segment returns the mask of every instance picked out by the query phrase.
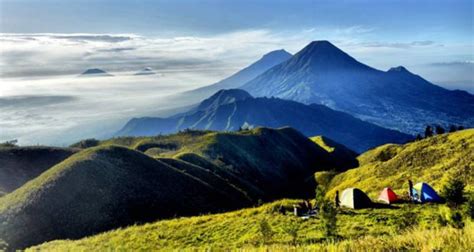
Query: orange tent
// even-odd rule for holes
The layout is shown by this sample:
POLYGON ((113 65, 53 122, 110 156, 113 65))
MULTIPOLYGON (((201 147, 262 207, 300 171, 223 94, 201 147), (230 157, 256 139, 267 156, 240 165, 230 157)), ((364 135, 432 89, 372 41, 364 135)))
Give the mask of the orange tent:
POLYGON ((398 197, 393 191, 390 187, 385 187, 387 188, 384 188, 379 197, 379 200, 382 201, 383 201, 389 204, 396 202, 398 199, 398 197))

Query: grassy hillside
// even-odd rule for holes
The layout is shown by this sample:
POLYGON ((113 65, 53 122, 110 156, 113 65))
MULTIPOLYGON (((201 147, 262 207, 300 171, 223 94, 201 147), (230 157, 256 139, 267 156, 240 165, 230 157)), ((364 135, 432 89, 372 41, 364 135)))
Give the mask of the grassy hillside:
POLYGON ((251 131, 225 133, 190 131, 174 135, 149 138, 119 138, 100 143, 95 147, 85 149, 60 163, 18 189, 0 199, 0 238, 6 241, 11 248, 20 248, 54 239, 77 238, 118 227, 170 217, 222 211, 250 206, 260 201, 267 201, 284 197, 306 197, 313 193, 314 183, 308 180, 315 171, 329 169, 335 164, 335 157, 292 128, 275 129, 259 128, 251 131), (156 150, 150 155, 150 149, 156 150))
POLYGON ((79 150, 70 148, 62 148, 38 146, 26 147, 0 147, 0 196, 1 196, 14 190, 30 180, 36 177, 49 168, 62 161, 79 150))
POLYGON ((196 249, 203 250, 212 248, 225 250, 237 248, 283 250, 300 248, 307 249, 349 248, 356 244, 361 251, 373 248, 416 249, 432 246, 432 249, 446 248, 449 244, 452 248, 471 248, 474 240, 474 230, 472 225, 468 226, 464 233, 447 228, 438 229, 435 220, 439 205, 399 205, 399 209, 381 209, 343 210, 338 216, 338 232, 343 242, 327 244, 323 234, 321 221, 318 217, 307 220, 302 220, 294 216, 289 211, 284 215, 277 210, 280 206, 290 209, 292 205, 298 202, 293 200, 282 200, 255 208, 245 209, 227 213, 184 218, 156 222, 151 224, 140 225, 108 232, 76 241, 56 241, 44 244, 32 249, 38 249, 62 251, 117 250, 147 250, 196 249), (259 227, 263 220, 267 221, 274 234, 268 246, 264 246, 259 227), (292 246, 292 236, 285 230, 297 226, 297 247, 292 246), (433 241, 433 236, 441 234, 446 235, 446 241, 441 243, 439 237, 433 241), (416 228, 414 232, 410 230, 416 228))
POLYGON ((439 135, 419 141, 410 143, 403 145, 396 145, 392 144, 384 145, 364 153, 357 158, 361 166, 335 176, 331 181, 329 195, 334 195, 336 190, 341 191, 349 187, 357 187, 368 193, 372 198, 376 199, 383 188, 389 186, 393 188, 395 192, 401 195, 405 194, 408 190, 408 180, 412 180, 414 183, 421 182, 426 182, 433 186, 436 190, 440 190, 445 182, 445 180, 449 175, 453 174, 463 179, 467 185, 467 190, 474 190, 474 128, 452 133, 439 135))

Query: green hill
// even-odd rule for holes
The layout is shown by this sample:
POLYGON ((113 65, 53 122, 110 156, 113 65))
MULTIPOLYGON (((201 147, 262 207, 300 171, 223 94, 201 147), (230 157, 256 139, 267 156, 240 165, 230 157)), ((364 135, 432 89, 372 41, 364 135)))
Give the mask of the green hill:
POLYGON ((332 169, 335 163, 334 156, 298 132, 290 128, 274 129, 258 128, 250 131, 226 133, 189 131, 173 135, 148 138, 119 138, 101 142, 97 146, 80 151, 4 197, 0 198, 0 238, 6 241, 10 248, 20 248, 55 239, 73 239, 132 224, 173 217, 223 211, 250 206, 260 201, 267 201, 284 197, 307 197, 313 193, 314 184, 307 180, 317 171, 332 169))
POLYGON ((282 206, 290 211, 293 204, 299 202, 294 200, 282 200, 257 207, 226 213, 159 221, 154 223, 129 227, 108 232, 74 241, 63 240, 50 242, 32 248, 32 251, 40 250, 53 251, 98 251, 119 250, 130 251, 143 250, 184 251, 243 250, 256 251, 373 251, 414 251, 461 250, 468 251, 474 240, 474 226, 470 222, 463 232, 448 228, 436 228, 436 217, 439 205, 402 205, 397 209, 379 209, 345 210, 338 213, 338 233, 342 242, 325 242, 323 231, 323 225, 319 217, 303 220, 294 216, 289 212, 283 215, 277 210, 282 206), (274 233, 269 245, 263 244, 262 237, 259 226, 265 219, 274 233), (291 227, 297 232, 296 246, 292 245, 292 237, 288 231, 291 227))
POLYGON ((403 195, 408 192, 408 180, 412 180, 414 183, 421 182, 427 182, 439 191, 448 176, 455 175, 463 179, 467 185, 467 190, 474 190, 474 128, 452 133, 439 135, 403 145, 387 144, 366 152, 358 157, 360 167, 348 171, 335 176, 331 181, 329 195, 334 195, 336 190, 341 191, 349 187, 356 187, 361 189, 367 193, 375 199, 384 187, 392 187, 397 194, 403 195))
POLYGON ((30 180, 36 177, 49 168, 62 161, 79 150, 71 148, 62 148, 38 146, 32 146, 30 147, 0 147, 0 196, 1 196, 14 190, 30 180))

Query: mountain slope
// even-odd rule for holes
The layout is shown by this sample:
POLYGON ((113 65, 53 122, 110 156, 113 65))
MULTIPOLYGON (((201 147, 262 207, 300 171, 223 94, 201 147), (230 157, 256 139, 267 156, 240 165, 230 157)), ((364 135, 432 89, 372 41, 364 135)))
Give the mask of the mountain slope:
POLYGON ((234 74, 216 83, 203 87, 185 92, 179 95, 180 98, 186 98, 193 101, 197 102, 203 99, 208 97, 213 94, 222 89, 230 89, 237 88, 261 74, 272 67, 281 63, 289 59, 292 55, 284 50, 278 50, 272 51, 262 56, 262 58, 241 70, 234 74))
POLYGON ((71 148, 61 148, 37 146, 31 147, 0 147, 0 196, 1 196, 14 190, 21 186, 28 181, 36 177, 49 168, 62 161, 79 150, 71 148))
POLYGON ((65 239, 78 238, 119 227, 170 217, 221 211, 250 206, 262 200, 266 201, 284 197, 301 197, 311 195, 313 183, 308 180, 315 171, 333 169, 334 158, 326 151, 295 130, 289 128, 277 129, 259 128, 251 131, 232 133, 189 131, 174 135, 151 138, 116 138, 103 142, 98 146, 83 150, 58 164, 16 190, 0 198, 0 239, 8 243, 10 249, 22 248, 54 239, 65 239), (155 153, 153 159, 150 152, 155 153))
POLYGON ((401 67, 393 68, 386 72, 374 69, 359 62, 327 41, 313 41, 290 59, 274 67, 240 87, 255 96, 276 97, 298 101, 308 104, 315 103, 326 105, 334 109, 346 112, 360 118, 388 128, 396 129, 413 134, 421 132, 427 124, 439 123, 444 124, 462 124, 468 126, 474 126, 474 96, 464 91, 449 91, 431 83, 401 67))
POLYGON ((426 182, 433 186, 438 191, 441 189, 446 177, 450 175, 456 175, 464 180, 467 186, 467 190, 474 190, 474 129, 469 129, 452 133, 440 135, 403 145, 387 144, 364 153, 358 157, 360 167, 345 172, 335 176, 331 181, 329 194, 333 195, 337 189, 341 191, 349 187, 357 187, 367 192, 370 196, 377 197, 381 190, 385 187, 392 187, 397 194, 404 195, 408 190, 408 180, 412 180, 414 183, 421 182, 426 182))
POLYGON ((285 126, 290 126, 300 131, 307 136, 324 135, 358 152, 386 143, 402 143, 410 139, 410 136, 392 130, 388 130, 360 120, 342 112, 338 112, 321 105, 308 105, 286 100, 270 98, 254 98, 244 91, 234 89, 220 91, 200 104, 196 109, 186 113, 167 118, 135 118, 129 121, 116 135, 133 135, 137 136, 144 135, 151 135, 171 133, 189 128, 198 129, 235 131, 245 124, 277 128, 285 126))

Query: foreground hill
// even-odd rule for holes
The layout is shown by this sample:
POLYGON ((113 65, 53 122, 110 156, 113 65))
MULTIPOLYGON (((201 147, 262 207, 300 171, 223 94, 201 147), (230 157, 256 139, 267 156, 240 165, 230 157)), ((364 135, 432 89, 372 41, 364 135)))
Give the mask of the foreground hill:
POLYGON ((474 129, 468 129, 452 133, 439 135, 418 141, 403 145, 387 144, 364 153, 358 157, 360 167, 345 172, 335 176, 331 181, 329 194, 333 195, 337 189, 340 191, 348 187, 357 187, 365 191, 371 196, 376 197, 384 187, 392 187, 397 194, 404 195, 408 190, 408 180, 415 182, 427 182, 439 191, 448 176, 453 175, 457 176, 465 181, 468 190, 474 190, 474 129))
POLYGON ((71 155, 78 151, 78 149, 70 148, 61 148, 51 147, 36 146, 32 147, 0 147, 0 196, 16 189, 28 181, 36 177, 49 168, 62 161, 71 155))
POLYGON ((123 250, 127 251, 146 250, 182 250, 199 251, 203 250, 286 251, 405 251, 436 251, 440 250, 453 251, 471 251, 474 240, 474 224, 470 223, 463 231, 445 227, 431 230, 422 227, 436 226, 436 219, 439 209, 439 205, 400 205, 398 209, 370 209, 341 211, 338 215, 338 233, 342 241, 328 242, 324 239, 323 228, 323 222, 317 217, 303 221, 288 211, 285 215, 280 214, 278 210, 281 206, 289 211, 299 201, 283 200, 257 207, 226 213, 161 221, 150 224, 133 226, 125 229, 120 229, 75 241, 68 240, 51 242, 32 248, 31 251, 41 250, 62 251, 84 251, 123 250), (274 234, 265 246, 259 226, 265 220, 274 234), (296 241, 293 241, 290 230, 296 230, 296 241), (420 221, 418 225, 415 220, 420 221))
POLYGON ((116 135, 121 136, 142 136, 173 133, 187 128, 226 131, 234 131, 245 125, 263 126, 276 128, 286 126, 293 127, 307 136, 322 135, 326 136, 358 152, 362 152, 385 143, 404 143, 413 137, 393 130, 389 130, 353 117, 345 113, 336 111, 322 105, 307 105, 292 101, 273 98, 254 98, 244 90, 235 89, 229 90, 222 90, 201 102, 197 107, 185 113, 166 118, 135 118, 129 121, 116 135))
POLYGON ((290 128, 276 129, 259 128, 254 130, 237 133, 225 133, 190 131, 174 135, 149 138, 118 138, 103 142, 98 146, 86 149, 70 157, 14 191, 0 198, 0 240, 6 241, 10 248, 22 248, 53 239, 79 238, 114 228, 169 217, 222 211, 249 206, 257 202, 286 197, 307 197, 312 194, 314 184, 307 180, 315 171, 332 169, 336 163, 333 156, 300 133, 290 128))
POLYGON ((327 41, 313 41, 290 59, 272 68, 240 87, 255 96, 276 97, 293 100, 309 104, 314 103, 326 105, 336 110, 343 111, 362 119, 386 127, 413 134, 421 132, 427 124, 439 123, 444 125, 451 124, 459 124, 471 127, 474 126, 474 96, 464 91, 450 91, 435 85, 417 75, 411 73, 403 67, 393 68, 386 72, 375 69, 361 63, 327 41))

